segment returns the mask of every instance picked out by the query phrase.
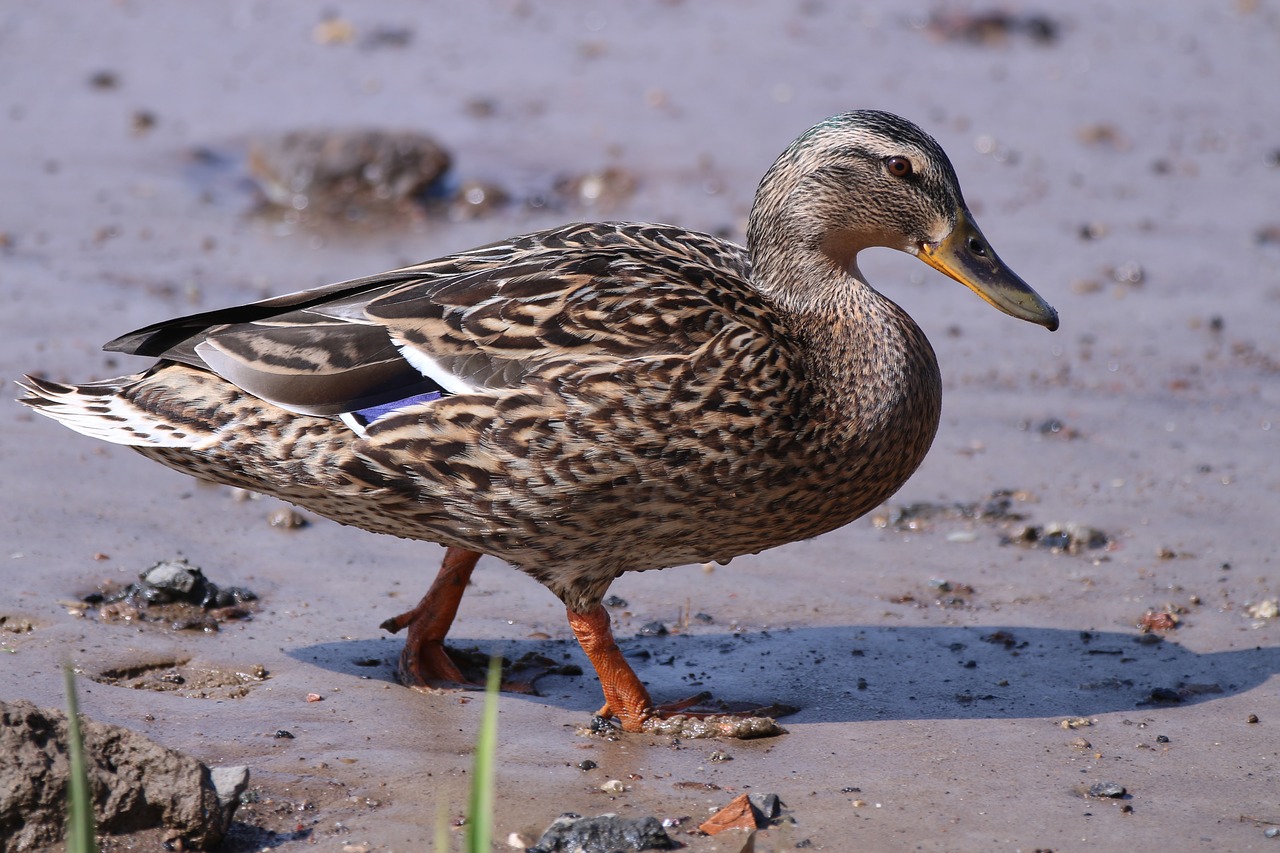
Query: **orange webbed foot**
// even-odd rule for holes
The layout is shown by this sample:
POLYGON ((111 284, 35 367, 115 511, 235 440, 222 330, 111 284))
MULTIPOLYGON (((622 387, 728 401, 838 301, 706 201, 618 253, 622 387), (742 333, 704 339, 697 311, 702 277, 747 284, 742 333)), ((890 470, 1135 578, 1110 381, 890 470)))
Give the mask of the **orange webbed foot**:
MULTIPOLYGON (((742 738, 768 737, 786 732, 771 718, 754 712, 688 711, 709 699, 710 695, 705 693, 663 706, 654 705, 647 690, 623 656, 613 636, 608 613, 601 604, 584 614, 568 610, 569 623, 600 679, 606 702, 596 715, 592 730, 599 730, 610 725, 609 720, 617 718, 624 732, 667 734, 687 738, 725 737, 742 738)), ((776 714, 794 709, 778 708, 776 714)))

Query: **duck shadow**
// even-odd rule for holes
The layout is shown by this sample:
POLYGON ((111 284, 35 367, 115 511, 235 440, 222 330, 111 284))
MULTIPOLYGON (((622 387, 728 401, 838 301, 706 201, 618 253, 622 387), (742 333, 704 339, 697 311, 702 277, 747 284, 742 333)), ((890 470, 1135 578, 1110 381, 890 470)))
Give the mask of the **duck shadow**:
MULTIPOLYGON (((787 723, 818 723, 926 719, 992 719, 1063 715, 1078 716, 1194 704, 1245 692, 1280 670, 1280 647, 1259 647, 1201 654, 1158 635, 1070 630, 1010 625, 973 627, 822 627, 723 633, 710 626, 696 626, 685 633, 619 639, 620 647, 657 702, 673 701, 709 689, 718 700, 745 706, 779 703, 799 708, 787 723)), ((601 701, 598 682, 582 651, 572 639, 475 641, 458 638, 450 647, 502 653, 509 661, 538 654, 558 665, 579 665, 582 676, 551 674, 537 681, 538 695, 516 697, 590 715, 601 701)), ((295 659, 340 674, 394 682, 401 640, 389 638, 315 644, 288 652, 295 659)))

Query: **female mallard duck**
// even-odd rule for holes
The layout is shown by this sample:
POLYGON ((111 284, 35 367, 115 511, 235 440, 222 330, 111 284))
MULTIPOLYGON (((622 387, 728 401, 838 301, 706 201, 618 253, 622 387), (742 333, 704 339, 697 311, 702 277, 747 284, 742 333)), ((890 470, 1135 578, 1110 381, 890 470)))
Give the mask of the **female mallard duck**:
POLYGON ((822 122, 797 139, 763 176, 749 222, 746 247, 667 225, 608 223, 567 225, 355 281, 159 323, 110 342, 105 349, 160 358, 145 373, 72 387, 32 378, 22 402, 84 434, 121 444, 199 478, 272 494, 348 525, 449 546, 439 575, 421 603, 383 626, 409 632, 400 667, 408 684, 463 681, 442 644, 480 554, 498 556, 537 578, 565 603, 570 625, 600 678, 606 702, 599 714, 637 732, 664 718, 614 642, 602 598, 620 574, 752 553, 840 528, 897 491, 924 458, 940 420, 940 375, 932 348, 910 316, 866 283, 855 262, 861 249, 883 245, 915 255, 1012 316, 1056 329, 1056 311, 1001 262, 971 219, 949 160, 936 142, 910 122, 881 111, 853 111, 822 122))

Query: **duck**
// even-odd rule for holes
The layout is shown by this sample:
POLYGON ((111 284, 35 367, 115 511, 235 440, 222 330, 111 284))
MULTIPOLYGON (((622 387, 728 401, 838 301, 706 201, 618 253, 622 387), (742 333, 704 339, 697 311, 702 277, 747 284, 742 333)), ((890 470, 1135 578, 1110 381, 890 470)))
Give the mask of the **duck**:
POLYGON ((913 255, 1006 314, 1055 331, 1058 313, 997 256, 965 203, 953 166, 936 140, 907 119, 883 111, 855 109, 819 122, 786 147, 757 186, 744 245, 672 225, 623 222, 575 223, 531 233, 368 277, 156 323, 108 342, 106 350, 155 359, 144 371, 114 379, 70 385, 28 376, 20 402, 84 435, 122 445, 200 479, 272 495, 348 526, 446 546, 442 566, 420 603, 381 626, 406 635, 398 676, 409 686, 438 687, 467 683, 444 642, 478 559, 492 554, 542 583, 563 603, 571 630, 599 678, 605 702, 596 715, 628 732, 649 732, 689 712, 688 703, 657 704, 620 651, 603 601, 613 581, 625 573, 728 560, 834 531, 878 506, 902 486, 924 459, 940 423, 941 381, 937 358, 924 333, 905 311, 871 285, 856 264, 860 251, 883 246, 913 255))

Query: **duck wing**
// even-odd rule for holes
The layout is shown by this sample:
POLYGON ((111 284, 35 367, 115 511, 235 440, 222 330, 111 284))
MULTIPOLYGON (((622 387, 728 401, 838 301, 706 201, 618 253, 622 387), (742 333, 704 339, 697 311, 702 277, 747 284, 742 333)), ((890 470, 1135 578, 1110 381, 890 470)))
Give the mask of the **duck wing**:
POLYGON ((301 414, 331 416, 378 409, 391 403, 464 393, 493 392, 522 385, 530 373, 556 363, 588 367, 629 358, 688 353, 734 324, 766 330, 773 314, 748 282, 749 266, 745 249, 712 237, 667 226, 596 223, 558 228, 366 278, 162 322, 122 336, 106 345, 107 350, 158 357, 210 370, 254 396, 301 414))

